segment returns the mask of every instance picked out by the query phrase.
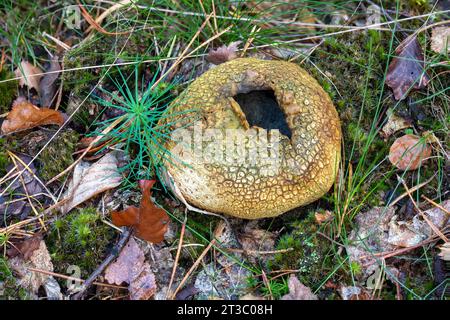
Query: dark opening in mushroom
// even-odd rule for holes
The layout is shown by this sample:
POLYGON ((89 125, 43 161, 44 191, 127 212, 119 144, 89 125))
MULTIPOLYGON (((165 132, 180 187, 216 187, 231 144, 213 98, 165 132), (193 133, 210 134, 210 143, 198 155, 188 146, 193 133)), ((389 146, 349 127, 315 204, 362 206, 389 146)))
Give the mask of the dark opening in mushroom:
POLYGON ((284 114, 276 99, 274 92, 271 90, 262 90, 258 91, 251 91, 247 93, 240 93, 232 98, 238 103, 246 117, 246 119, 250 126, 257 126, 267 130, 278 129, 280 133, 290 138, 292 134, 290 129, 287 124, 284 114))

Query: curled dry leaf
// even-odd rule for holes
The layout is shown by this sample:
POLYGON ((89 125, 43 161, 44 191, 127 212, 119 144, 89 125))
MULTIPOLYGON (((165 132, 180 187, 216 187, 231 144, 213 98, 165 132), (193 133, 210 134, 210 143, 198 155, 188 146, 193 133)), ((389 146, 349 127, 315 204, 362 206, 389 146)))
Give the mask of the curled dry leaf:
POLYGON ((450 27, 446 26, 442 26, 444 27, 437 27, 432 30, 431 45, 431 49, 435 52, 444 54, 446 51, 450 53, 450 27))
POLYGON ((405 98, 407 92, 411 89, 421 89, 427 86, 430 79, 424 69, 425 64, 422 49, 415 35, 407 37, 404 41, 402 41, 395 51, 395 56, 389 66, 386 78, 386 84, 393 89, 395 99, 400 100, 405 98))
POLYGON ((61 206, 60 211, 63 213, 67 213, 73 208, 96 195, 120 185, 122 177, 118 171, 118 161, 114 153, 109 153, 91 165, 86 162, 81 162, 75 167, 72 180, 69 185, 66 193, 64 197, 65 203, 61 206))
POLYGON ((31 256, 35 250, 39 249, 41 240, 43 238, 41 234, 37 234, 20 242, 16 243, 13 242, 13 246, 7 250, 7 254, 9 258, 12 258, 21 255, 25 260, 29 260, 31 256))
POLYGON ((156 290, 156 286, 155 277, 151 270, 150 265, 146 262, 144 254, 134 239, 132 237, 126 245, 115 262, 108 266, 108 267, 105 271, 105 278, 109 283, 119 285, 123 283, 129 284, 129 288, 130 298, 133 300, 147 300, 155 294, 156 290))
POLYGON ((52 109, 46 108, 39 108, 27 101, 20 101, 14 103, 11 111, 3 122, 1 127, 1 131, 3 134, 7 134, 32 128, 37 126, 54 124, 61 126, 65 120, 62 113, 52 109))
POLYGON ((450 242, 445 242, 440 248, 441 252, 439 254, 442 260, 450 262, 450 242))
POLYGON ((323 212, 316 212, 315 215, 315 219, 318 224, 323 224, 321 223, 327 222, 333 219, 333 213, 327 210, 323 212))
POLYGON ((432 152, 431 147, 417 136, 413 135, 405 135, 395 140, 390 149, 389 156, 389 161, 399 169, 405 171, 418 169, 417 168, 421 165, 423 161, 430 157, 432 152))
POLYGON ((207 61, 216 65, 235 59, 237 57, 236 52, 238 50, 238 46, 241 42, 242 41, 238 41, 230 43, 227 47, 224 45, 216 49, 210 51, 207 56, 206 59, 207 61))
POLYGON ((140 238, 153 243, 158 243, 164 240, 164 235, 168 228, 169 218, 164 210, 155 206, 151 199, 151 189, 155 181, 153 180, 140 180, 139 183, 142 193, 142 197, 139 209, 138 207, 131 206, 122 211, 116 211, 112 212, 112 221, 117 226, 130 226, 134 227, 135 235, 140 238))
POLYGON ((56 81, 59 76, 59 72, 56 72, 62 70, 58 61, 58 57, 55 56, 52 60, 49 68, 46 73, 42 78, 39 84, 39 90, 40 100, 41 106, 47 107, 51 106, 51 104, 54 98, 56 90, 56 81))
POLYGON ((391 110, 389 111, 388 112, 388 118, 387 122, 383 127, 381 130, 381 134, 384 138, 388 138, 389 137, 396 132, 406 128, 408 128, 412 126, 412 122, 401 117, 396 115, 391 110))
POLYGON ((22 61, 20 65, 15 71, 15 75, 18 77, 23 77, 19 80, 19 84, 20 86, 24 86, 26 85, 29 89, 34 88, 39 94, 39 83, 42 76, 42 71, 41 69, 37 67, 32 65, 30 62, 26 61, 22 61))
POLYGON ((53 266, 50 255, 47 249, 45 242, 41 240, 39 243, 38 248, 32 251, 28 260, 21 256, 17 256, 8 260, 8 264, 17 276, 19 280, 18 284, 33 294, 37 294, 40 287, 43 286, 47 293, 47 296, 50 296, 48 290, 50 286, 54 286, 54 278, 46 274, 29 270, 28 268, 34 268, 49 272, 53 272, 53 266))
POLYGON ((291 275, 288 281, 289 293, 285 295, 280 299, 283 300, 318 300, 318 298, 311 290, 311 289, 302 284, 294 275, 291 275))

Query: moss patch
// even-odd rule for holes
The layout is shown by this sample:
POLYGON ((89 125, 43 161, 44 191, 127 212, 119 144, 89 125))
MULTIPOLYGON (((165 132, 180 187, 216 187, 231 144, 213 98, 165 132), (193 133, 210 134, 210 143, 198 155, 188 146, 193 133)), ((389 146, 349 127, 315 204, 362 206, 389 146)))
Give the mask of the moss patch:
POLYGON ((72 155, 75 150, 76 144, 79 139, 79 135, 74 131, 71 130, 63 132, 52 141, 52 143, 47 146, 40 155, 39 159, 42 164, 41 173, 41 177, 45 180, 51 179, 58 174, 68 167, 69 165, 73 163, 73 159, 72 155))
POLYGON ((270 270, 300 270, 297 274, 300 281, 305 285, 312 286, 316 285, 325 278, 333 263, 333 259, 328 256, 330 249, 330 242, 317 234, 318 228, 319 227, 315 221, 314 214, 311 214, 303 220, 297 221, 291 224, 292 230, 281 236, 276 247, 277 250, 293 248, 292 251, 276 254, 272 260, 267 263, 270 270))
MULTIPOLYGON (((40 166, 39 174, 42 179, 49 180, 61 172, 73 163, 73 156, 72 155, 75 150, 80 135, 75 131, 70 129, 61 132, 45 147, 38 157, 38 159, 40 166)), ((53 131, 39 130, 30 133, 21 139, 19 141, 18 151, 32 156, 36 155, 45 145, 54 133, 53 131)))
POLYGON ((47 237, 46 242, 54 264, 56 272, 67 273, 67 268, 72 265, 78 266, 81 270, 81 277, 87 277, 101 263, 107 253, 110 244, 114 237, 114 232, 105 224, 100 221, 100 217, 95 208, 84 208, 73 212, 55 222, 47 237))
POLYGON ((9 267, 6 259, 0 256, 0 300, 26 300, 30 298, 26 290, 18 285, 17 286, 17 281, 9 267))
MULTIPOLYGON (((17 94, 18 86, 18 81, 14 80, 15 81, 11 81, 0 83, 0 115, 9 111, 13 100, 17 94)), ((14 78, 14 74, 3 69, 0 73, 0 81, 9 79, 14 78)))

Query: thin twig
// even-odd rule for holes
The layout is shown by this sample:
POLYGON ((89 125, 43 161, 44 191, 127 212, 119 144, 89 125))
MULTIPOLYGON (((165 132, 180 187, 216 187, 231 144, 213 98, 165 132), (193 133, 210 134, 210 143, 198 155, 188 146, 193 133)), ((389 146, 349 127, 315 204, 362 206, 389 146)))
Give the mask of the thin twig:
POLYGON ((220 221, 214 233, 214 237, 208 245, 194 263, 185 275, 176 289, 173 293, 168 299, 173 300, 179 291, 184 285, 189 278, 192 273, 196 270, 199 264, 200 264, 204 257, 215 244, 217 242, 216 237, 220 235, 223 231, 225 227, 225 223, 222 221, 220 221))
MULTIPOLYGON (((175 276, 182 247, 185 231, 187 219, 187 215, 188 214, 186 214, 183 222, 180 234, 179 242, 177 250, 176 256, 173 267, 171 276, 166 295, 166 300, 170 295, 171 297, 171 290, 173 282, 175 276)), ((186 212, 187 213, 187 209, 186 212)))
MULTIPOLYGON (((79 278, 74 277, 65 275, 36 268, 28 267, 26 269, 32 272, 35 272, 47 275, 64 279, 84 283, 86 282, 86 280, 79 278)), ((127 289, 127 287, 111 284, 99 282, 94 281, 93 284, 94 285, 113 288, 122 289, 127 289)))
POLYGON ((122 233, 120 238, 115 248, 106 258, 89 277, 84 283, 80 291, 75 294, 72 298, 74 300, 78 300, 82 299, 85 295, 88 288, 93 284, 96 279, 106 268, 118 255, 127 242, 131 234, 131 231, 127 229, 122 233))
POLYGON ((430 199, 423 195, 421 195, 421 197, 430 203, 444 212, 448 215, 450 215, 450 211, 449 211, 441 205, 430 199))
POLYGON ((400 180, 407 192, 409 197, 418 211, 419 213, 426 222, 434 232, 436 234, 444 241, 447 242, 449 241, 447 237, 443 234, 423 212, 416 203, 413 198, 409 189, 405 182, 402 178, 398 177, 399 181, 400 180))

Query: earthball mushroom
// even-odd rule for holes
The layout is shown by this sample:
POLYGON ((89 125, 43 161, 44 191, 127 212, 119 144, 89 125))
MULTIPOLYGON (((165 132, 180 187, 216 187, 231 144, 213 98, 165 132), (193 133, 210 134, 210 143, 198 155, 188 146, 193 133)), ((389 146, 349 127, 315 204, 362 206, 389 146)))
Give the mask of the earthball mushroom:
POLYGON ((239 58, 216 66, 197 78, 169 107, 168 115, 160 119, 160 126, 170 129, 171 137, 164 146, 171 156, 164 158, 164 169, 177 191, 190 205, 210 212, 221 213, 245 219, 253 219, 277 216, 290 210, 310 203, 322 197, 331 187, 335 180, 340 159, 341 129, 338 114, 330 98, 314 78, 296 64, 282 61, 271 61, 248 58, 239 58))

